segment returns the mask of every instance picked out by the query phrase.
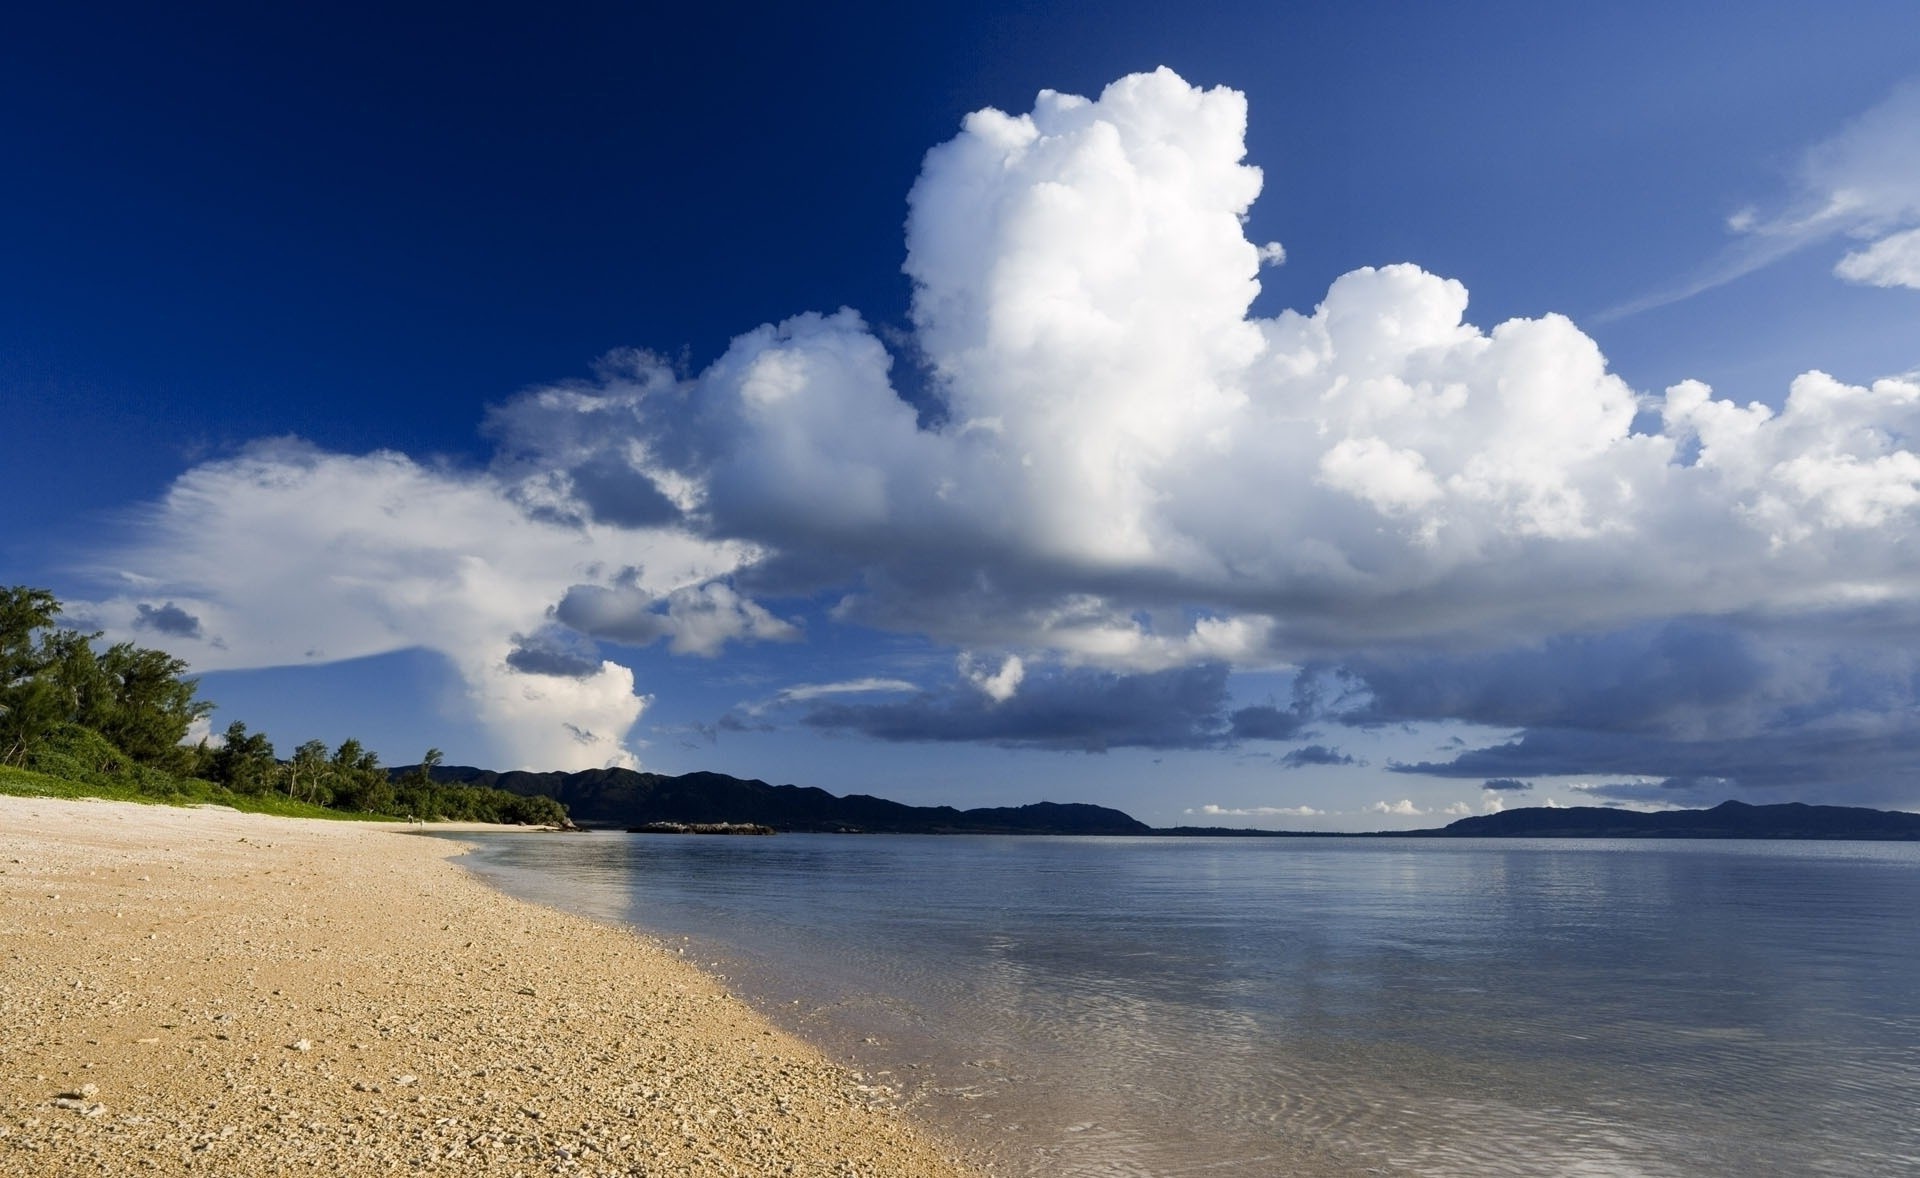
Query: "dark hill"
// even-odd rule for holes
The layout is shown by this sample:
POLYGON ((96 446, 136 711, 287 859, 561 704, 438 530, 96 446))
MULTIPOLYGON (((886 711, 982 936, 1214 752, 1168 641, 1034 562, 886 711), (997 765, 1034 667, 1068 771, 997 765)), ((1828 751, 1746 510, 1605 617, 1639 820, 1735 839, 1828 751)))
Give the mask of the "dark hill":
POLYGON ((492 771, 468 767, 437 767, 431 776, 438 782, 493 786, 524 795, 544 794, 564 804, 574 822, 587 826, 634 826, 652 822, 760 824, 787 831, 836 832, 1135 835, 1152 833, 1151 828, 1120 811, 1093 805, 1042 802, 1018 807, 970 809, 913 806, 864 795, 837 796, 820 789, 768 783, 704 771, 672 776, 616 768, 573 772, 492 771))
POLYGON ((1920 814, 1862 808, 1787 803, 1758 806, 1730 800, 1711 809, 1645 813, 1602 807, 1546 808, 1532 807, 1461 819, 1439 830, 1419 831, 1416 835, 1450 837, 1660 838, 1894 840, 1920 840, 1920 814))

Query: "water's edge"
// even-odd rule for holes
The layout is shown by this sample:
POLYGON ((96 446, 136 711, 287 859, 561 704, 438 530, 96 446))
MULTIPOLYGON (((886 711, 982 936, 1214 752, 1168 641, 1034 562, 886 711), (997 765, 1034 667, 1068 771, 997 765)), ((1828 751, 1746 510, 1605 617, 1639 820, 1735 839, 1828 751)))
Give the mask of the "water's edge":
POLYGON ((857 1074, 898 1089, 901 1107, 1002 1174, 1053 1177, 1283 1172, 1311 1177, 1390 1172, 1441 1178, 1593 1174, 1672 1178, 1727 1174, 1905 1175, 1920 1159, 1920 1132, 1906 1118, 1920 1087, 1920 849, 1909 845, 1621 844, 1449 840, 1222 845, 1216 840, 939 836, 640 837, 608 832, 540 840, 489 837, 467 865, 500 891, 646 933, 677 948, 775 1024, 813 1043, 857 1074))
MULTIPOLYGON (((638 934, 683 957, 687 965, 710 977, 772 1026, 805 1042, 840 1067, 873 1098, 885 1100, 909 1116, 946 1151, 985 1174, 1005 1172, 1006 1159, 990 1138, 959 1131, 953 1123, 931 1115, 925 1105, 925 1084, 914 1082, 919 1061, 877 1057, 857 1051, 859 1037, 821 1021, 816 1010, 803 1008, 801 1001, 770 998, 766 980, 772 976, 763 964, 752 961, 727 944, 648 925, 607 909, 580 903, 580 897, 558 898, 527 886, 532 878, 487 862, 489 852, 497 851, 493 832, 439 832, 427 830, 420 833, 458 843, 464 849, 449 861, 491 889, 521 902, 585 918, 623 932, 638 934)), ((532 830, 497 832, 499 838, 576 837, 570 834, 532 830)))

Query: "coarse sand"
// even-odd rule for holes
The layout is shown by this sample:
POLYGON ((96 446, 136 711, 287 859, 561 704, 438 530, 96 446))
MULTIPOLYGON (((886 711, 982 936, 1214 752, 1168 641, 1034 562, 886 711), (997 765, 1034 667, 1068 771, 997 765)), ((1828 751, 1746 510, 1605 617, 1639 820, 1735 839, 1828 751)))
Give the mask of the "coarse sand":
POLYGON ((473 1173, 477 1174, 952 1176, 975 1174, 948 1146, 808 1045, 778 1030, 669 949, 643 936, 497 894, 449 861, 462 847, 394 825, 271 818, 216 809, 0 797, 0 1175, 473 1173))

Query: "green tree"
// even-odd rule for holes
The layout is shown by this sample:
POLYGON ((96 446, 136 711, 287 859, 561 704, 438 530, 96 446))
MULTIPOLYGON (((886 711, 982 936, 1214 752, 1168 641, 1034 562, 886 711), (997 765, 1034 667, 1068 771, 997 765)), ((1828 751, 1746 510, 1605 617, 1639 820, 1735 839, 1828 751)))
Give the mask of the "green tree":
POLYGON ((191 725, 211 710, 211 704, 196 700, 197 680, 182 677, 188 664, 165 653, 122 642, 97 655, 92 644, 102 635, 54 627, 61 605, 49 591, 20 586, 0 591, 0 763, 23 763, 36 745, 43 743, 63 724, 79 724, 95 731, 137 763, 178 773, 194 766, 195 754, 179 747, 191 725))
POLYGON ((331 762, 335 808, 373 813, 391 813, 394 802, 394 789, 374 752, 365 749, 357 739, 349 738, 338 747, 331 762))
POLYGON ((64 692, 44 675, 52 659, 42 631, 50 631, 61 606, 50 592, 21 585, 0 590, 0 764, 22 764, 32 747, 68 718, 71 706, 64 692))
POLYGON ((274 756, 273 746, 264 733, 249 734, 244 723, 236 720, 226 729, 223 745, 213 754, 210 770, 215 781, 238 793, 247 794, 261 794, 272 789, 279 768, 274 756))
POLYGON ((57 599, 49 591, 22 586, 15 586, 0 591, 0 682, 9 682, 37 673, 41 665, 40 645, 37 636, 40 631, 50 629, 61 608, 57 599))
POLYGON ((544 795, 525 796, 509 794, 510 800, 501 805, 494 821, 513 824, 554 826, 566 828, 570 825, 565 805, 552 798, 544 795))
POLYGON ((80 722, 97 729, 139 762, 170 768, 182 767, 187 758, 180 746, 193 722, 211 711, 211 704, 196 700, 197 680, 182 677, 188 664, 161 651, 143 648, 124 642, 110 647, 96 662, 107 694, 78 716, 80 722))
POLYGON ((444 760, 444 753, 439 748, 429 748, 417 765, 406 771, 402 779, 402 784, 417 787, 431 787, 433 783, 432 773, 444 760))
POLYGON ((0 764, 22 765, 35 746, 43 741, 63 723, 67 710, 62 694, 54 684, 44 679, 31 678, 0 686, 0 764))
POLYGON ((314 739, 299 745, 285 770, 288 796, 297 799, 304 794, 307 799, 324 805, 330 801, 332 792, 327 781, 329 774, 328 751, 324 742, 314 739))

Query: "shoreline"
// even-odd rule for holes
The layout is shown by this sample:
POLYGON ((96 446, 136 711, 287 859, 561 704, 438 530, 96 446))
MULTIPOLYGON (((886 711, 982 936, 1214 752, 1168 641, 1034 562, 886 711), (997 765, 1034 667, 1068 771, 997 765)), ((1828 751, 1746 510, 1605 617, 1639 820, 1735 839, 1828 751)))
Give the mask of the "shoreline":
POLYGON ((0 797, 0 1174, 192 1173, 266 1174, 301 1165, 349 1175, 409 1171, 512 1174, 977 1175, 952 1145, 883 1102, 815 1047, 768 1022, 713 978, 648 936, 509 897, 457 864, 458 839, 400 837, 423 829, 100 801, 0 797))

